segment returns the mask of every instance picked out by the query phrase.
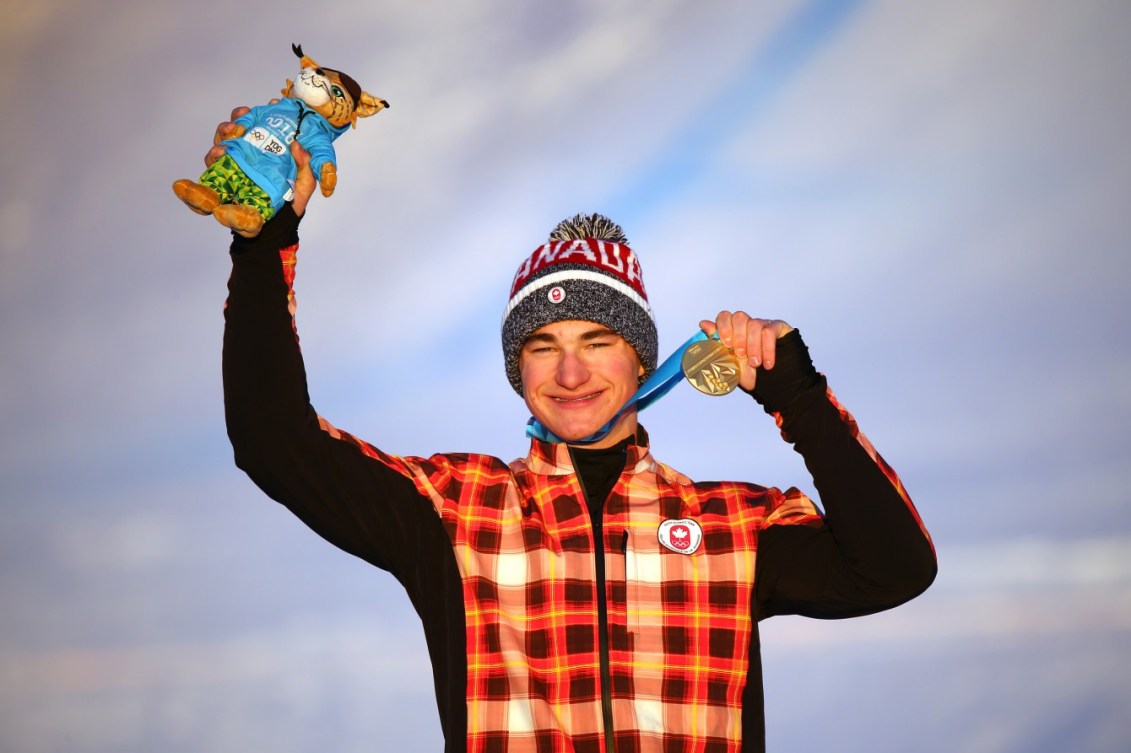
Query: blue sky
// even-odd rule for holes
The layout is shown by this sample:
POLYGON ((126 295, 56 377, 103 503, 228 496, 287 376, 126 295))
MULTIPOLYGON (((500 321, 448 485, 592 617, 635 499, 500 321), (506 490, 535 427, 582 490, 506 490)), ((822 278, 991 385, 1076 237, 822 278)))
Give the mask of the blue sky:
MULTIPOLYGON (((227 263, 225 232, 172 198, 171 181, 197 175, 214 126, 236 105, 266 101, 294 74, 293 41, 393 105, 339 140, 339 192, 314 202, 302 229, 297 314, 315 407, 330 420, 396 454, 480 450, 509 458, 525 453, 523 405, 505 382, 498 340, 499 318, 514 268, 563 216, 600 210, 621 222, 641 260, 665 355, 721 307, 784 318, 802 329, 818 367, 907 485, 939 547, 941 576, 925 596, 891 613, 833 624, 781 618, 763 623, 770 750, 1104 752, 1126 748, 1131 602, 1129 315, 1131 162, 1126 5, 1115 0, 926 4, 890 2, 323 2, 315 29, 306 6, 284 0, 240 27, 240 47, 227 43, 230 4, 47 2, 8 10, 0 36, 8 117, 3 119, 0 267, 0 749, 21 751, 438 750, 439 738, 427 660, 415 615, 391 578, 327 546, 262 495, 233 466, 223 427, 219 359, 227 263)), ((812 491, 802 465, 762 413, 679 388, 643 415, 659 458, 696 478, 737 478, 812 491)))

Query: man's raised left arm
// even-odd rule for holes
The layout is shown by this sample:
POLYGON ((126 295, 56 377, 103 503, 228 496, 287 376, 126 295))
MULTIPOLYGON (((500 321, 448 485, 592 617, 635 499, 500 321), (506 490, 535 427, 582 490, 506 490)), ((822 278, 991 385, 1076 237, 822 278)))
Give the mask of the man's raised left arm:
MULTIPOLYGON (((723 343, 734 349, 741 362, 740 385, 775 419, 784 436, 803 457, 824 508, 823 518, 790 525, 790 520, 774 520, 760 533, 756 589, 760 616, 791 613, 826 618, 847 617, 879 611, 907 601, 927 588, 938 572, 932 541, 901 482, 829 389, 824 376, 816 371, 799 332, 784 321, 749 317, 745 312, 723 312, 714 320, 701 323, 708 335, 717 331, 723 343)), ((783 494, 801 496, 795 488, 783 494)))

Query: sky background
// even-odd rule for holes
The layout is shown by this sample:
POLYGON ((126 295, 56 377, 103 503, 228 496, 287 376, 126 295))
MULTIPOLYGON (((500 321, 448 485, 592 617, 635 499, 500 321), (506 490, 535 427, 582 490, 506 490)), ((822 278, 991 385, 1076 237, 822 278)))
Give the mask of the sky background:
MULTIPOLYGON (((233 465, 223 423, 219 357, 228 262, 226 230, 180 205, 169 184, 198 174, 214 128, 235 105, 265 103, 297 69, 292 41, 321 63, 344 70, 393 106, 338 140, 339 187, 332 199, 315 198, 302 227, 297 316, 315 407, 333 423, 399 455, 475 449, 509 459, 526 453, 524 408, 505 381, 497 330, 513 270, 563 216, 599 210, 621 223, 641 261, 665 356, 722 307, 784 319, 801 328, 819 369, 908 487, 937 543, 941 575, 928 593, 894 612, 834 624, 780 617, 762 624, 770 750, 890 753, 1116 753, 1131 745, 1131 464, 1131 346, 1128 342, 1131 227, 1130 5, 1122 0, 651 2, 375 1, 270 4, 254 10, 219 2, 45 0, 6 7, 0 37, 3 99, 0 218, 0 752, 439 751, 441 742, 420 624, 393 578, 327 545, 258 491, 233 465)), ((764 415, 738 395, 712 400, 683 386, 642 415, 657 457, 697 479, 732 478, 814 492, 803 466, 764 415)))

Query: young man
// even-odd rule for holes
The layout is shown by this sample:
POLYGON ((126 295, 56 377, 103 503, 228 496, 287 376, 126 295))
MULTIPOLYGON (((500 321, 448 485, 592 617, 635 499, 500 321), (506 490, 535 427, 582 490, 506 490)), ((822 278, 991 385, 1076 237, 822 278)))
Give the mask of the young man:
POLYGON ((772 416, 806 462, 826 510, 823 516, 802 492, 728 482, 696 483, 655 459, 634 411, 625 412, 601 441, 579 444, 614 417, 657 363, 657 334, 637 261, 618 228, 597 215, 566 222, 518 268, 504 315, 502 336, 507 378, 553 441, 533 440, 527 457, 508 463, 483 454, 394 457, 324 422, 309 403, 291 307, 298 224, 313 186, 303 151, 295 150, 301 167, 295 198, 254 240, 234 240, 224 347, 225 412, 237 463, 267 493, 331 543, 393 574, 406 589, 424 624, 447 751, 510 752, 763 751, 763 702, 757 621, 778 613, 834 618, 872 613, 905 602, 929 586, 936 568, 932 544, 901 484, 831 395, 796 331, 783 322, 727 312, 701 324, 740 356, 740 385, 772 416))

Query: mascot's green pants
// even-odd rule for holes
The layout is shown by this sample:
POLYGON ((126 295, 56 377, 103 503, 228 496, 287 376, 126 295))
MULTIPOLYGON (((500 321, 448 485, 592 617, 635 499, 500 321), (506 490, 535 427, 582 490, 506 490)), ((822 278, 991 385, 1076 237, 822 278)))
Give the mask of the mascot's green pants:
POLYGON ((266 222, 275 214, 269 195, 248 177, 230 155, 224 154, 205 170, 200 178, 199 183, 216 191, 219 195, 222 203, 234 203, 254 207, 266 222))

